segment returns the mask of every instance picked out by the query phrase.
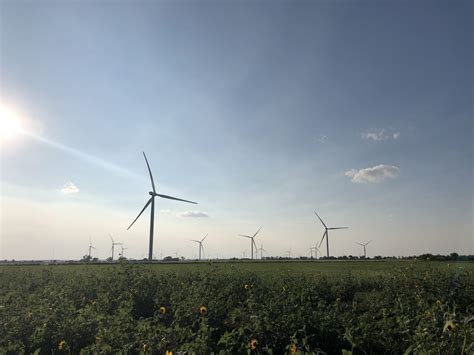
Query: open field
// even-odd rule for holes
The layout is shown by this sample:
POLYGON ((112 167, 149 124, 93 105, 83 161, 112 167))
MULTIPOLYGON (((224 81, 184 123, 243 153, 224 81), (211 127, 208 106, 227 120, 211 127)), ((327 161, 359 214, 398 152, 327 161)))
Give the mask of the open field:
POLYGON ((406 352, 469 353, 474 351, 474 263, 410 261, 319 261, 313 262, 213 262, 174 264, 145 264, 25 266, 10 265, 0 267, 0 353, 38 352, 43 353, 144 353, 163 354, 167 351, 203 354, 212 353, 287 353, 296 352, 341 354, 344 350, 355 353, 402 353, 406 352))

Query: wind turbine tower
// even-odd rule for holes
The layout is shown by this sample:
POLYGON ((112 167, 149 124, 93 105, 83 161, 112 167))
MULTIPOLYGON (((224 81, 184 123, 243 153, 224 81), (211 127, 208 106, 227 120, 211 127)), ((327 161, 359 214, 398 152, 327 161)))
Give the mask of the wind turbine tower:
POLYGON ((150 167, 146 156, 144 152, 143 153, 150 177, 152 188, 154 190, 149 192, 150 198, 145 205, 141 211, 135 219, 130 225, 127 229, 128 231, 138 219, 145 210, 151 204, 150 226, 149 243, 149 253, 148 258, 151 262, 153 258, 153 245, 154 223, 154 215, 155 201, 155 197, 159 197, 173 200, 185 202, 193 204, 198 204, 195 202, 186 200, 166 195, 156 193, 155 185, 150 167))
POLYGON ((315 215, 316 215, 323 225, 325 229, 325 231, 323 234, 323 236, 318 246, 319 247, 320 247, 325 237, 326 239, 327 256, 328 258, 330 254, 329 251, 329 239, 328 234, 329 230, 346 229, 348 229, 348 227, 327 227, 326 225, 316 212, 317 211, 314 211, 315 215))
POLYGON ((366 258, 366 246, 372 241, 367 241, 369 242, 363 243, 356 242, 356 244, 357 244, 363 247, 364 253, 364 258, 366 258))
POLYGON ((207 234, 200 240, 192 240, 190 241, 195 242, 199 244, 199 260, 201 260, 201 257, 203 253, 204 255, 203 242, 206 238, 209 235, 207 234))
POLYGON ((88 249, 88 257, 90 261, 91 259, 91 249, 96 249, 96 248, 92 246, 91 239, 90 237, 90 243, 88 249))
POLYGON ((239 235, 239 236, 247 238, 248 238, 252 241, 250 241, 251 245, 251 258, 253 261, 254 257, 254 247, 256 252, 258 251, 257 248, 256 244, 254 240, 254 239, 260 231, 262 227, 261 226, 253 236, 243 235, 239 235))
POLYGON ((122 245, 122 243, 116 243, 112 237, 112 236, 110 233, 109 236, 112 242, 111 253, 112 256, 111 257, 112 262, 114 259, 114 250, 116 245, 122 245))

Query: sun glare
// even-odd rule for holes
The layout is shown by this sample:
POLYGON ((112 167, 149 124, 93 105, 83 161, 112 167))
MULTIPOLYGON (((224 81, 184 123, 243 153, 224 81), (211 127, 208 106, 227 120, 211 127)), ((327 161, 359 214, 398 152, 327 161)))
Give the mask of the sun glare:
POLYGON ((22 132, 22 128, 19 116, 15 111, 7 107, 0 103, 0 141, 6 140, 11 138, 21 133, 22 132))

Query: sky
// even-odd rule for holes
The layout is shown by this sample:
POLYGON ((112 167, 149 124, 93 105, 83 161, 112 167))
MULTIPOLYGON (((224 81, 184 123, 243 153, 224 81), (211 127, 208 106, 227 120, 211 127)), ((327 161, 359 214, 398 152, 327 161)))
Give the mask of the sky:
POLYGON ((251 234, 263 227, 254 242, 271 256, 309 256, 309 248, 319 243, 325 229, 314 214, 316 210, 329 227, 349 226, 348 230, 332 231, 329 238, 331 255, 362 255, 364 249, 356 243, 372 241, 367 248, 368 255, 473 254, 473 4, 469 1, 186 1, 0 1, 0 132, 0 259, 79 259, 87 253, 90 239, 95 248, 91 254, 102 259, 110 257, 110 234, 127 248, 123 255, 139 259, 148 256, 149 212, 144 213, 130 230, 126 229, 148 200, 151 187, 142 151, 146 152, 157 186, 157 192, 199 202, 195 205, 156 198, 154 256, 160 258, 169 255, 197 258, 197 244, 189 241, 209 234, 204 244, 205 258, 249 257, 250 243, 238 234, 251 234), (21 123, 21 131, 6 135, 12 119, 21 123))

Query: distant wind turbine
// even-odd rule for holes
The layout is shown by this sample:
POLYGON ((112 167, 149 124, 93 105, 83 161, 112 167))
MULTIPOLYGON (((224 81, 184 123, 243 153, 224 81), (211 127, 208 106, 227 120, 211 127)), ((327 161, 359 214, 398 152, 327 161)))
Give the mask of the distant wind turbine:
POLYGON ((313 257, 313 250, 316 251, 315 247, 311 247, 308 249, 310 252, 310 256, 312 260, 313 257))
POLYGON ((192 240, 190 241, 195 242, 199 244, 199 260, 201 260, 201 251, 203 255, 204 251, 203 246, 203 241, 205 240, 208 235, 207 233, 201 240, 192 240))
POLYGON ((328 231, 331 230, 344 229, 348 229, 348 227, 332 227, 328 228, 326 225, 316 212, 317 211, 314 211, 315 215, 316 215, 323 225, 325 229, 325 231, 323 234, 323 236, 318 246, 319 247, 320 247, 325 237, 326 239, 327 256, 328 258, 330 254, 329 251, 329 242, 328 231))
POLYGON ((128 231, 132 226, 138 219, 148 206, 151 204, 150 226, 149 247, 149 254, 148 258, 151 262, 153 258, 153 245, 154 223, 154 217, 155 197, 159 196, 158 197, 180 201, 194 204, 198 203, 166 195, 156 193, 155 185, 150 167, 146 156, 143 151, 143 156, 144 156, 150 177, 153 190, 148 193, 151 197, 147 202, 141 211, 135 219, 127 229, 128 231))
POLYGON ((109 236, 112 242, 111 253, 111 259, 113 262, 114 258, 114 253, 115 245, 122 245, 122 243, 116 243, 112 237, 112 236, 110 233, 109 236))
POLYGON ((319 246, 314 246, 315 256, 316 259, 318 259, 318 253, 321 254, 321 250, 317 247, 319 246))
POLYGON ((369 242, 363 243, 356 242, 356 244, 357 244, 363 247, 364 251, 364 258, 366 258, 366 246, 372 241, 367 241, 369 242))
POLYGON ((261 259, 263 259, 263 252, 267 252, 263 247, 263 243, 262 243, 260 248, 257 250, 261 252, 260 253, 261 259))
POLYGON ((91 257, 91 249, 96 249, 96 248, 92 246, 91 239, 90 237, 90 243, 88 249, 88 258, 90 261, 91 257))
POLYGON ((260 231, 262 227, 261 226, 253 236, 243 235, 239 235, 239 236, 251 239, 251 258, 253 261, 254 257, 254 247, 257 253, 257 247, 255 242, 254 239, 260 231))

